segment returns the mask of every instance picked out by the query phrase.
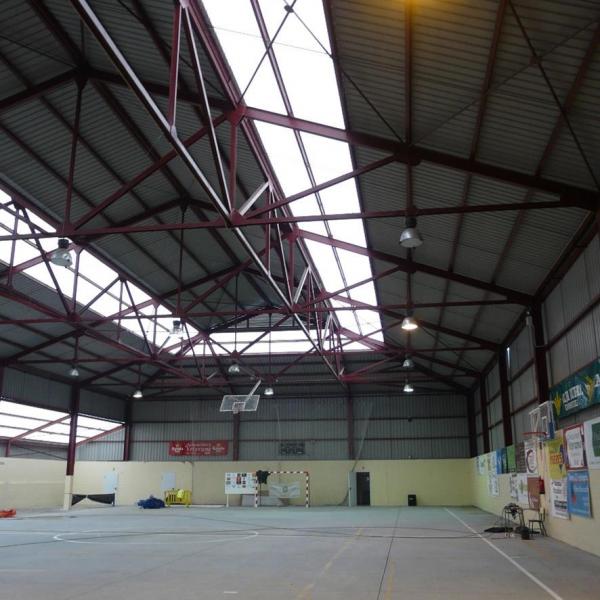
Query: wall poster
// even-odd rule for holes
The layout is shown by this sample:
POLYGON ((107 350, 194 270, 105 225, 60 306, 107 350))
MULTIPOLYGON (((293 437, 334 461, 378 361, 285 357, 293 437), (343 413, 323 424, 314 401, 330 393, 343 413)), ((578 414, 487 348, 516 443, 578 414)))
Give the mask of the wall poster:
POLYGON ((525 457, 526 473, 529 475, 538 475, 537 454, 537 440, 527 440, 524 444, 525 457))
POLYGON ((551 500, 551 515, 556 518, 567 519, 569 518, 569 514, 567 496, 567 479, 565 478, 557 480, 551 480, 550 484, 551 484, 550 494, 551 500))
POLYGON ((518 498, 518 474, 514 473, 513 472, 510 476, 509 481, 510 497, 517 502, 518 498))
POLYGON ((517 443, 515 448, 516 460, 516 473, 527 473, 527 468, 525 454, 525 446, 524 442, 517 443))
POLYGON ((584 517, 591 518, 591 509, 589 483, 589 474, 587 470, 569 471, 567 479, 567 491, 568 509, 570 514, 584 517))
POLYGON ((517 476, 517 504, 523 507, 528 507, 529 503, 527 474, 518 473, 517 476))
POLYGON ((539 511, 540 507, 540 478, 536 476, 537 477, 527 477, 527 484, 528 500, 529 508, 539 511))
POLYGON ((499 488, 498 477, 496 473, 490 472, 488 475, 488 491, 491 496, 499 496, 499 488))
POLYGON ((591 469, 600 469, 600 417, 589 420, 584 423, 584 428, 585 450, 588 467, 591 469))
POLYGON ((517 472, 516 463, 516 459, 515 446, 511 445, 506 447, 507 455, 507 466, 508 472, 513 473, 517 472))
POLYGON ((229 472, 225 474, 225 494, 254 494, 257 490, 257 481, 254 473, 246 472, 229 472))
POLYGON ((584 469, 586 464, 584 450, 583 429, 582 425, 578 424, 564 429, 563 433, 565 442, 567 459, 567 465, 569 470, 584 469))
POLYGON ((486 456, 484 455, 479 455, 476 460, 477 464, 477 468, 478 474, 482 476, 486 474, 487 472, 486 456))
POLYGON ((557 431, 554 438, 546 442, 545 446, 547 454, 547 460, 549 469, 550 480, 560 480, 565 479, 567 471, 565 461, 565 455, 564 440, 562 431, 557 431))

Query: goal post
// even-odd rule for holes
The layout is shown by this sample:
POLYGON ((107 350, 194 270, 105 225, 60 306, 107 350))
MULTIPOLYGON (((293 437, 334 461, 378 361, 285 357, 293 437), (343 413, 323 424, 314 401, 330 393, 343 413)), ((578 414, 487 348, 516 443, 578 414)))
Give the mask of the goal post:
MULTIPOLYGON (((268 471, 269 477, 274 476, 294 476, 300 478, 299 487, 299 497, 304 491, 304 504, 305 508, 310 508, 310 475, 308 471, 304 470, 280 470, 278 471, 268 471)), ((270 492, 275 491, 278 495, 275 497, 284 498, 294 498, 295 488, 291 487, 297 482, 292 481, 291 483, 279 483, 267 482, 270 492), (282 489, 280 490, 274 490, 275 487, 282 489)), ((257 508, 260 506, 260 484, 255 491, 254 500, 254 507, 257 508)))

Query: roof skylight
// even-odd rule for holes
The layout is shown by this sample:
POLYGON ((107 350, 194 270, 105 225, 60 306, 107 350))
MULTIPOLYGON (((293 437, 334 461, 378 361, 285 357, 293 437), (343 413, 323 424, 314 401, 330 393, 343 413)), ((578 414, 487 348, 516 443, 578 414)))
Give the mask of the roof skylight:
MULTIPOLYGON (((275 57, 283 82, 283 89, 279 90, 269 58, 264 58, 260 70, 269 72, 248 82, 265 52, 266 46, 260 35, 259 24, 248 0, 237 2, 235 11, 219 0, 204 0, 205 7, 240 89, 245 92, 244 98, 247 104, 262 109, 285 113, 285 98, 292 110, 289 115, 337 127, 345 127, 333 62, 327 54, 330 50, 327 26, 321 1, 315 0, 297 0, 292 11, 286 10, 287 2, 270 0, 258 2, 270 39, 275 57), (232 21, 231 12, 237 12, 232 21)), ((256 121, 256 127, 284 192, 288 196, 353 170, 349 146, 345 143, 306 133, 295 134, 292 129, 256 121), (303 159, 303 151, 309 160, 307 165, 303 159)), ((307 240, 306 244, 327 290, 340 289, 372 276, 369 258, 307 240)), ((355 179, 349 180, 291 203, 289 207, 294 215, 332 214, 344 212, 361 212, 355 179)), ((366 239, 363 222, 357 220, 319 221, 302 224, 303 229, 366 247, 366 239)), ((374 311, 337 312, 340 325, 363 335, 373 332, 372 339, 383 340, 379 315, 374 311)), ((376 304, 375 288, 372 281, 341 295, 371 305, 376 304)))

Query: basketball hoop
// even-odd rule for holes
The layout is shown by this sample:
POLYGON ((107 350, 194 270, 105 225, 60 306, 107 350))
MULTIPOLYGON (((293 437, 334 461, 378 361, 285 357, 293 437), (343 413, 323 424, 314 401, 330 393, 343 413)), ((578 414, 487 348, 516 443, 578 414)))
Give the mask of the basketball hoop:
POLYGON ((537 442, 538 447, 542 448, 542 443, 548 438, 547 433, 543 431, 530 431, 522 433, 524 438, 526 440, 537 442))

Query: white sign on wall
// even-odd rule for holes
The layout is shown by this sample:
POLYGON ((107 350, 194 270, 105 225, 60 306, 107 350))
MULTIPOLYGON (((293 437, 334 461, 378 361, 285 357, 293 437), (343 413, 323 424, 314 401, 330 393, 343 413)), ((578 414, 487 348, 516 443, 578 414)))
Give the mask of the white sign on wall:
POLYGON ((525 443, 525 458, 527 473, 529 475, 538 475, 537 454, 537 440, 526 440, 525 443))
POLYGON ((225 473, 225 495, 234 494, 255 494, 257 490, 257 481, 254 473, 248 472, 237 472, 233 473, 225 473))
POLYGON ((585 452, 587 457, 587 464, 590 469, 600 469, 600 417, 586 421, 584 424, 585 452))
POLYGON ((583 430, 580 424, 564 429, 564 435, 567 451, 567 460, 569 469, 581 469, 585 468, 585 458, 583 438, 583 430))

